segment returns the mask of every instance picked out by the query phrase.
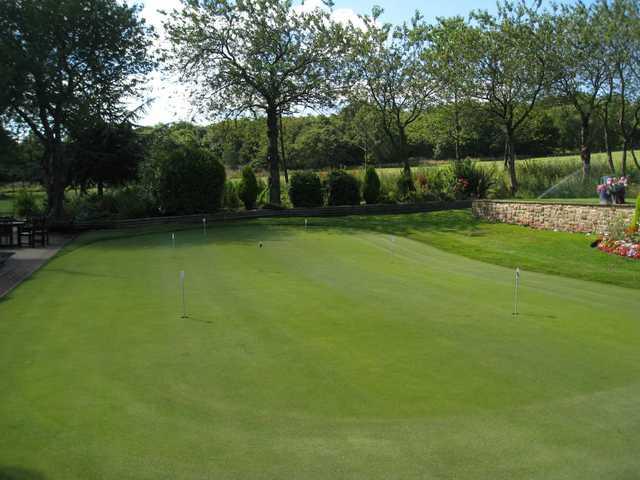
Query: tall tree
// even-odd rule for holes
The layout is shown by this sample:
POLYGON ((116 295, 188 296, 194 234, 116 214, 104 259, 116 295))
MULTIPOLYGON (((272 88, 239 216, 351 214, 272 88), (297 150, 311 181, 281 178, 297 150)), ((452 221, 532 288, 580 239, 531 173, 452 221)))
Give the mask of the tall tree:
POLYGON ((515 142, 518 129, 528 117, 550 82, 549 47, 553 36, 548 16, 520 1, 519 3, 506 2, 498 5, 498 12, 495 16, 485 12, 473 12, 472 17, 480 33, 477 40, 478 58, 474 67, 474 77, 476 81, 474 88, 474 94, 496 120, 501 124, 505 140, 504 160, 509 171, 512 195, 517 192, 518 186, 515 163, 515 142))
MULTIPOLYGON (((614 0, 610 3, 603 1, 598 4, 598 21, 603 22, 607 28, 604 43, 606 47, 614 97, 618 102, 618 128, 623 140, 621 168, 623 176, 627 174, 627 154, 633 147, 633 139, 640 126, 640 4, 637 0, 614 0)), ((634 155, 636 166, 640 167, 634 155)))
POLYGON ((205 113, 240 114, 257 111, 266 114, 268 136, 269 198, 271 203, 280 204, 280 191, 279 114, 299 108, 332 105, 336 98, 340 60, 342 28, 332 21, 326 9, 316 8, 310 11, 294 7, 291 0, 183 0, 183 9, 172 11, 165 25, 170 41, 170 47, 166 52, 166 58, 171 68, 190 86, 195 99, 205 113))
POLYGON ((404 23, 398 26, 380 22, 380 17, 384 11, 376 6, 370 15, 361 16, 364 28, 352 26, 350 61, 354 86, 354 92, 359 99, 375 106, 380 115, 383 128, 394 149, 398 160, 403 164, 405 174, 410 175, 409 154, 407 136, 407 127, 418 119, 433 100, 437 85, 432 69, 424 53, 426 42, 421 32, 421 17, 416 13, 410 24, 404 23))
POLYGON ((424 50, 427 64, 432 65, 436 77, 440 85, 438 98, 441 104, 445 106, 444 112, 449 120, 448 136, 453 140, 455 159, 461 160, 461 145, 464 140, 463 124, 462 119, 464 107, 468 100, 473 80, 473 66, 476 60, 477 50, 476 42, 478 31, 470 27, 462 17, 438 18, 435 25, 424 27, 425 33, 432 48, 424 50))
POLYGON ((28 126, 41 143, 44 150, 42 161, 43 176, 47 192, 47 203, 51 216, 60 217, 63 213, 64 192, 69 180, 64 153, 64 143, 69 131, 78 125, 96 118, 116 120, 126 114, 126 103, 139 94, 139 85, 143 78, 154 66, 148 52, 153 32, 140 18, 140 6, 130 6, 117 0, 14 0, 0 2, 0 64, 6 67, 9 73, 4 81, 1 103, 16 121, 28 126))
POLYGON ((585 177, 590 174, 592 134, 591 127, 593 115, 600 106, 605 91, 608 84, 609 68, 605 45, 606 29, 606 20, 600 17, 596 7, 578 3, 574 5, 561 5, 559 15, 555 15, 555 41, 551 43, 556 72, 554 85, 555 89, 573 105, 580 117, 581 122, 580 143, 580 153, 585 177))
POLYGON ((91 185, 97 186, 98 195, 102 197, 104 187, 121 185, 136 177, 138 167, 144 156, 143 144, 140 137, 134 130, 131 124, 125 123, 115 125, 98 122, 82 129, 71 144, 70 149, 73 160, 71 168, 72 176, 72 181, 84 191, 91 185))

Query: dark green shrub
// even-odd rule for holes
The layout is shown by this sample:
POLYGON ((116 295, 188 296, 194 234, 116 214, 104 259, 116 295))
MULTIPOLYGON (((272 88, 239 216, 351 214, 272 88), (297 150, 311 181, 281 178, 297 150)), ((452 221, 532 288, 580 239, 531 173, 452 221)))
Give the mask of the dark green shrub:
POLYGON ((237 192, 239 198, 243 203, 246 209, 251 210, 255 208, 258 195, 260 193, 257 180, 251 166, 245 166, 242 171, 242 177, 237 192))
POLYGON ((238 194, 238 188, 235 183, 231 181, 226 181, 224 189, 223 208, 231 210, 235 210, 239 208, 241 203, 240 198, 238 194))
POLYGON ((15 201, 14 206, 16 214, 21 217, 27 217, 37 215, 41 213, 40 206, 36 197, 33 193, 25 189, 18 191, 15 197, 15 201))
POLYGON ((637 232, 640 228, 640 194, 639 194, 636 200, 636 205, 634 213, 631 221, 630 228, 632 232, 637 232))
POLYGON ((412 175, 411 173, 403 170, 397 180, 397 191, 399 199, 403 201, 407 200, 412 192, 415 192, 415 186, 412 175))
POLYGON ((329 205, 358 205, 360 202, 360 192, 359 183, 357 179, 345 171, 341 170, 337 170, 331 172, 327 180, 328 202, 329 205))
POLYGON ((374 204, 378 202, 380 198, 381 188, 381 183, 378 175, 374 167, 368 167, 364 175, 363 196, 364 199, 367 204, 374 204))
POLYGON ((316 173, 310 172, 295 172, 291 178, 289 192, 289 197, 294 207, 317 207, 322 206, 323 202, 322 187, 320 179, 316 173))
POLYGON ((262 206, 268 203, 269 196, 269 192, 268 183, 262 178, 258 178, 258 190, 259 192, 257 200, 257 205, 262 206))
POLYGON ((219 209, 222 202, 226 177, 225 169, 217 158, 210 152, 194 145, 182 145, 176 144, 170 151, 165 153, 158 163, 157 179, 155 192, 162 211, 167 214, 184 214, 213 212, 219 209))
POLYGON ((82 195, 74 197, 67 202, 66 209, 68 215, 75 221, 86 221, 105 220, 112 219, 118 216, 118 203, 113 192, 106 192, 101 196, 95 193, 87 195, 82 195))
POLYGON ((127 219, 140 218, 151 216, 155 213, 154 208, 153 200, 149 194, 141 187, 136 185, 127 187, 117 191, 113 197, 118 217, 127 219))

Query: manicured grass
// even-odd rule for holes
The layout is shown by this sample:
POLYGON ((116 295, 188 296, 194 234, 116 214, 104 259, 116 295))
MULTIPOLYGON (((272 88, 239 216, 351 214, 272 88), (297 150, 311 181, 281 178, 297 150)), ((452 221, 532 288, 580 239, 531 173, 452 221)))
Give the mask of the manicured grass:
MULTIPOLYGON (((403 236, 457 255, 514 269, 519 267, 532 271, 640 289, 640 262, 613 255, 606 255, 589 245, 598 238, 594 235, 577 234, 536 230, 519 226, 485 222, 474 218, 469 210, 421 214, 371 217, 319 218, 311 219, 311 225, 318 228, 337 227, 377 232, 390 235, 403 236)), ((281 225, 300 225, 300 219, 279 220, 281 225)), ((274 223, 269 220, 263 224, 274 223)))
MULTIPOLYGON (((347 478, 566 479, 633 478, 640 467, 636 446, 640 437, 640 330, 638 290, 523 271, 519 316, 512 316, 513 270, 448 254, 428 242, 480 256, 481 244, 488 258, 505 246, 504 234, 516 242, 504 255, 514 259, 519 248, 537 251, 519 234, 469 221, 468 213, 312 221, 311 228, 262 221, 211 228, 206 239, 200 229, 177 232, 177 248, 173 251, 168 233, 107 232, 83 237, 0 303, 0 478, 103 479, 347 478), (186 270, 188 319, 181 319, 178 273, 186 270)), ((557 233, 558 241, 526 229, 527 236, 565 249, 565 259, 574 263, 579 241, 557 233)), ((597 255, 582 245, 581 258, 597 255)), ((531 265, 545 263, 533 257, 531 265)))

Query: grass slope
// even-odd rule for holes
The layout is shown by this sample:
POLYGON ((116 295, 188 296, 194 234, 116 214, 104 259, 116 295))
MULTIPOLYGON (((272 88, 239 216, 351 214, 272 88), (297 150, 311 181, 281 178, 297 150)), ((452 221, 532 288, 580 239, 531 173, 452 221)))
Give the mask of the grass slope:
MULTIPOLYGON (((309 229, 256 222, 211 229, 206 240, 200 230, 177 232, 177 249, 172 250, 167 232, 97 241, 103 234, 89 236, 62 253, 0 305, 0 478, 103 479, 349 478, 566 479, 634 478, 640 466, 636 445, 640 429, 639 298, 635 290, 533 273, 523 273, 520 317, 511 315, 513 271, 452 255, 412 239, 359 230, 317 226, 309 229), (178 271, 186 270, 189 319, 179 318, 178 271)), ((455 237, 455 231, 430 237, 444 243, 455 237)))
MULTIPOLYGON (((369 231, 406 237, 458 255, 514 269, 518 267, 533 271, 633 288, 640 289, 640 262, 613 255, 607 255, 589 247, 596 237, 591 235, 536 230, 520 226, 485 222, 474 218, 469 210, 461 210, 420 214, 388 216, 360 216, 340 218, 310 218, 312 228, 338 228, 369 231)), ((279 219, 278 223, 282 225, 300 225, 302 221, 298 219, 279 219)), ((274 225, 274 220, 261 221, 263 225, 274 225)))

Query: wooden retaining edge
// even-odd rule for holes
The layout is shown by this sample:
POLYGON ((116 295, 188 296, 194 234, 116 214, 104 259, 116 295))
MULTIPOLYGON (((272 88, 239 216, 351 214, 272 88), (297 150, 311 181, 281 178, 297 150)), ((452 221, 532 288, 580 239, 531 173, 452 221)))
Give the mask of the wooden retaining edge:
POLYGON ((278 210, 258 210, 234 212, 220 212, 212 214, 201 214, 178 216, 156 217, 126 220, 116 220, 96 222, 76 222, 72 224, 51 226, 54 228, 80 230, 117 229, 174 224, 200 224, 205 217, 208 223, 265 218, 325 217, 334 217, 358 215, 383 215, 404 214, 466 209, 471 208, 472 201, 464 201, 440 202, 430 202, 418 204, 391 204, 329 207, 313 208, 297 208, 278 210))

